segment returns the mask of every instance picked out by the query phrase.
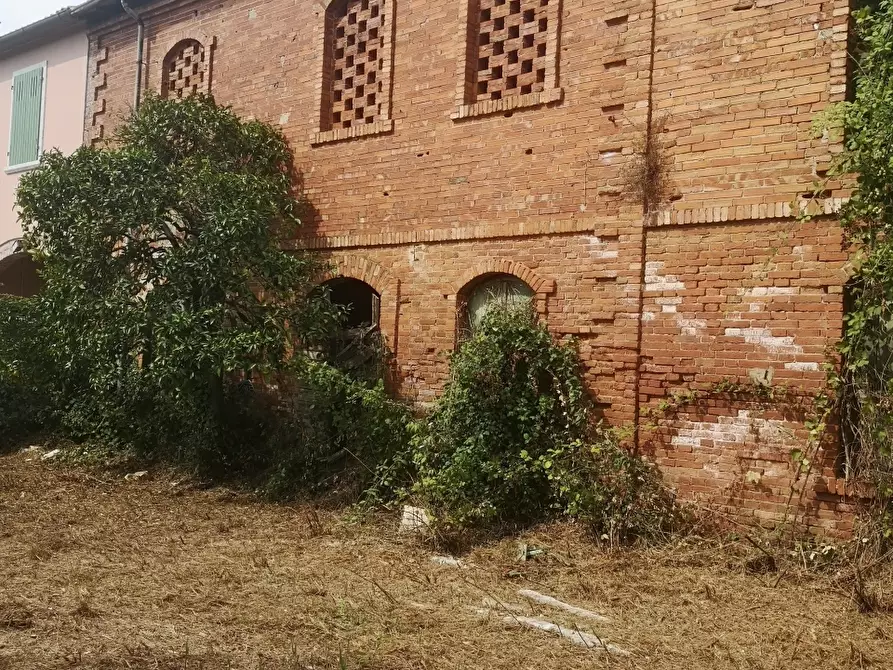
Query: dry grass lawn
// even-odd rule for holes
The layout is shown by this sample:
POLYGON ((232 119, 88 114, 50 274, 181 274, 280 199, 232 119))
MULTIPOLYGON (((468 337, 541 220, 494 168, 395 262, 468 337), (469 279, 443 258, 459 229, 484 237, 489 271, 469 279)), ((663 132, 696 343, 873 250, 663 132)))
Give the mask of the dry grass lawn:
POLYGON ((354 523, 339 512, 267 504, 224 490, 194 490, 161 473, 128 482, 119 474, 67 469, 22 452, 0 458, 0 669, 167 669, 171 670, 376 668, 384 670, 504 668, 508 669, 641 668, 652 670, 893 668, 893 615, 858 613, 835 577, 786 573, 755 575, 743 570, 745 549, 718 551, 714 542, 643 551, 602 552, 566 525, 540 528, 523 536, 481 546, 464 557, 462 568, 433 564, 434 547, 397 533, 395 518, 354 523), (523 616, 546 618, 573 632, 575 625, 630 652, 628 658, 597 652, 551 634, 512 625, 523 616), (522 599, 519 589, 531 589, 606 615, 610 622, 597 623, 522 599), (525 563, 517 559, 518 539, 549 552, 525 563), (482 617, 481 608, 496 600, 510 607, 482 617))

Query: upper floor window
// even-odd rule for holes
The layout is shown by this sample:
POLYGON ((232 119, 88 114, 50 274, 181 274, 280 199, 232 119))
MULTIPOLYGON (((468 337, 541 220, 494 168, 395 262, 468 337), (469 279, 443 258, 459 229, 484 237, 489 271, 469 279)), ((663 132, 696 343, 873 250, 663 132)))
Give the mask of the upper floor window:
POLYGON ((11 171, 26 169, 37 164, 42 150, 44 110, 45 102, 46 62, 17 71, 13 75, 11 115, 7 156, 7 169, 11 171))
POLYGON ((333 0, 326 11, 320 119, 317 141, 334 140, 390 130, 391 61, 393 34, 393 0, 333 0))
POLYGON ((463 68, 458 102, 460 108, 453 118, 505 111, 518 107, 542 104, 559 100, 562 92, 557 87, 557 61, 560 12, 560 0, 472 0, 469 4, 467 28, 466 61, 463 68))
POLYGON ((179 42, 168 52, 163 61, 162 82, 161 95, 166 98, 182 98, 196 93, 209 91, 209 60, 204 46, 198 41, 194 39, 186 39, 179 42))

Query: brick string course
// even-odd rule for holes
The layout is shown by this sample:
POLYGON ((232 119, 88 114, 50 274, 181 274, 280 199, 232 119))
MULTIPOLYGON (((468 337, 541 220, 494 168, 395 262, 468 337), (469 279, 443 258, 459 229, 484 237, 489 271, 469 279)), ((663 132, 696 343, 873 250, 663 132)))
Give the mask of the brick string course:
MULTIPOLYGON (((319 128, 325 66, 326 3, 315 0, 159 1, 146 11, 148 62, 160 62, 172 35, 212 36, 216 42, 211 92, 239 113, 279 125, 291 143, 304 188, 317 211, 294 244, 319 250, 337 263, 341 273, 367 281, 382 295, 381 324, 395 353, 402 393, 419 402, 432 401, 447 377, 446 353, 454 347, 457 299, 480 274, 504 271, 521 277, 535 290, 537 307, 555 334, 578 337, 587 382, 605 419, 618 425, 634 420, 636 408, 656 404, 669 391, 762 374, 811 394, 823 387, 826 348, 840 336, 847 260, 833 215, 798 222, 795 202, 817 197, 820 211, 847 194, 845 184, 829 183, 814 191, 838 145, 811 133, 814 115, 845 96, 848 8, 845 0, 620 0, 506 1, 504 55, 487 52, 470 48, 469 37, 496 17, 496 1, 395 0, 389 123, 382 132, 337 141, 311 142, 319 128), (521 34, 530 7, 537 17, 542 5, 559 17, 551 76, 563 93, 540 105, 460 118, 456 92, 486 82, 486 96, 513 95, 511 85, 535 86, 541 47, 534 37, 532 82, 510 68, 510 20, 520 8, 521 34), (673 201, 661 216, 643 218, 641 205, 623 197, 629 186, 624 171, 645 131, 650 91, 654 115, 667 116, 661 141, 670 155, 673 201)), ((805 443, 801 420, 750 404, 715 400, 681 414, 642 443, 683 497, 717 505, 743 520, 772 523, 782 518, 793 472, 788 451, 805 443)), ((122 19, 100 27, 91 35, 91 84, 85 133, 108 137, 129 107, 135 68, 134 25, 122 19)), ((820 483, 808 489, 805 510, 817 531, 844 536, 852 530, 854 501, 834 486, 833 454, 825 456, 820 483)), ((145 71, 146 89, 159 90, 160 67, 145 71)), ((517 65, 530 59, 521 43, 517 65)))

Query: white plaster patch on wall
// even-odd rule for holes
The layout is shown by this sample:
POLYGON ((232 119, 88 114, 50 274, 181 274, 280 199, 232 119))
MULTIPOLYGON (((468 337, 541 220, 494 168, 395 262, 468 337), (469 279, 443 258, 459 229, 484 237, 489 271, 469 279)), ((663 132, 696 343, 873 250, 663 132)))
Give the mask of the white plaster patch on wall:
POLYGON ((799 287, 785 287, 763 286, 758 286, 745 289, 739 289, 738 294, 747 297, 759 297, 785 295, 795 295, 799 293, 799 287))
POLYGON ((790 362, 783 365, 786 370, 807 371, 819 371, 819 364, 815 362, 790 362))
POLYGON ((671 445, 696 449, 702 448, 704 442, 709 442, 708 446, 715 449, 717 444, 724 443, 744 444, 749 442, 767 446, 783 447, 788 432, 783 421, 751 417, 749 410, 738 410, 737 415, 718 417, 716 421, 684 421, 679 424, 676 435, 671 438, 671 445))
POLYGON ((759 346, 772 353, 781 353, 798 354, 803 352, 802 346, 794 344, 794 338, 790 336, 778 337, 772 335, 771 330, 764 328, 725 328, 725 335, 731 337, 741 337, 748 343, 759 346))
POLYGON ((683 302, 683 297, 657 297, 654 302, 662 307, 661 311, 665 313, 677 313, 677 306, 683 302))
POLYGON ((660 261, 648 261, 645 267, 645 290, 654 291, 669 291, 684 290, 685 286, 684 282, 679 281, 675 275, 661 275, 660 272, 664 266, 664 262, 660 261))
POLYGON ((592 258, 605 259, 616 259, 619 254, 618 250, 612 250, 608 248, 608 244, 604 242, 597 236, 590 236, 588 240, 590 248, 590 254, 592 258))
POLYGON ((646 311, 644 311, 641 316, 641 320, 644 322, 651 321, 655 319, 656 312, 646 311))
MULTIPOLYGON (((766 298, 781 296, 796 295, 800 293, 800 287, 787 287, 757 286, 759 287, 741 288, 735 293, 743 299, 766 298)), ((757 313, 765 311, 768 303, 764 302, 753 302, 747 303, 747 309, 748 313, 757 313)), ((727 317, 733 320, 740 320, 742 317, 742 312, 730 312, 727 317)))
POLYGON ((409 248, 407 252, 408 257, 408 261, 413 271, 419 273, 422 277, 427 278, 428 274, 427 257, 425 245, 416 245, 409 248))
POLYGON ((707 326, 707 321, 700 319, 694 319, 686 318, 681 314, 676 314, 676 322, 682 335, 693 336, 698 336, 707 326))

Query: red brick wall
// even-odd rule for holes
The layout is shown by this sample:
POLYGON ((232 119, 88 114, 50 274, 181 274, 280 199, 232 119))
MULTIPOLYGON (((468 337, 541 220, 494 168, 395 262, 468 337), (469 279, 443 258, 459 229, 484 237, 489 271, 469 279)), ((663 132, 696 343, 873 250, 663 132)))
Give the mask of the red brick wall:
MULTIPOLYGON (((550 44, 559 53, 550 89, 533 97, 463 107, 468 3, 449 0, 395 0, 390 102, 384 122, 356 133, 319 134, 325 1, 319 0, 232 0, 213 2, 170 0, 144 12, 147 29, 146 88, 157 91, 164 54, 178 39, 195 38, 212 47, 211 92, 238 112, 279 125, 292 144, 306 194, 317 209, 297 244, 329 253, 344 274, 364 279, 382 294, 381 324, 394 350, 406 395, 428 402, 442 386, 456 331, 456 295, 477 275, 495 271, 515 273, 533 287, 539 309, 554 332, 579 337, 588 380, 607 420, 627 423, 671 389, 698 386, 771 368, 774 381, 803 386, 807 394, 821 387, 824 349, 840 334, 844 256, 833 216, 798 224, 796 212, 838 147, 826 138, 812 138, 810 121, 827 103, 843 99, 848 10, 844 0, 667 0, 651 1, 561 0, 550 44), (661 140, 669 159, 672 203, 657 216, 643 220, 641 204, 626 197, 631 187, 624 173, 651 117, 667 118, 661 140)), ((792 476, 787 450, 803 441, 798 421, 782 430, 757 408, 718 403, 683 416, 642 440, 683 495, 729 502, 737 514, 777 520, 792 476), (748 472, 762 468, 759 487, 748 472)), ((87 115, 87 137, 109 136, 130 104, 135 66, 134 27, 123 19, 97 28, 91 38, 92 106, 87 115)), ((845 532, 849 517, 833 506, 848 502, 829 497, 810 513, 826 528, 845 532)), ((829 214, 845 191, 837 183, 825 186, 815 207, 829 214)))
MULTIPOLYGON (((643 405, 654 407, 668 392, 689 389, 709 390, 719 383, 769 379, 773 388, 785 388, 805 402, 824 386, 823 363, 829 359, 828 345, 841 336, 845 255, 839 228, 825 218, 803 222, 785 220, 660 227, 649 230, 644 300, 640 395, 643 405)), ((809 439, 801 423, 809 411, 782 403, 730 402, 722 397, 688 406, 643 443, 674 484, 707 505, 768 522, 783 521, 791 488, 791 448, 804 449, 809 439)), ((834 440, 828 440, 828 449, 815 458, 817 479, 809 483, 807 498, 814 521, 848 531, 850 503, 814 493, 813 484, 826 478, 834 479, 834 440)))

